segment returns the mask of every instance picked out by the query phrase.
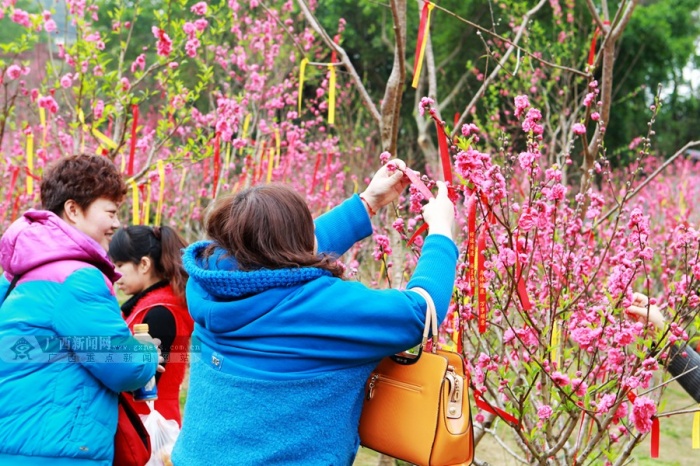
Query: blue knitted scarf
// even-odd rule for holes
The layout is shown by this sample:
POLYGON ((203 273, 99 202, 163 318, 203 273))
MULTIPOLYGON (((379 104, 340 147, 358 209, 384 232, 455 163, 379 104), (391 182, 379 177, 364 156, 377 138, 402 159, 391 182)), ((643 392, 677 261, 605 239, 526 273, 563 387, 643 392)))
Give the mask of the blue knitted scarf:
POLYGON ((328 271, 320 268, 309 267, 274 269, 262 269, 250 271, 239 271, 234 258, 226 255, 224 250, 218 247, 209 259, 202 256, 204 249, 211 245, 212 241, 201 241, 192 244, 184 250, 183 259, 183 265, 192 280, 196 281, 206 292, 219 299, 230 299, 258 293, 272 288, 296 286, 320 277, 333 275, 328 271))

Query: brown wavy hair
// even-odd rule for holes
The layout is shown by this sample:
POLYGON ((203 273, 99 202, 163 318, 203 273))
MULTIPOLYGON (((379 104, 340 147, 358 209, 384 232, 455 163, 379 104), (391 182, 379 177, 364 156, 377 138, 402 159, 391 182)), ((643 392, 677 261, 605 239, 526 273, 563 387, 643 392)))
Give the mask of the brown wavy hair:
POLYGON ((73 200, 84 210, 93 202, 99 198, 105 198, 120 204, 126 195, 127 189, 125 182, 115 166, 109 159, 103 156, 80 154, 61 158, 50 165, 44 172, 40 187, 42 208, 61 216, 66 201, 73 200))
MULTIPOLYGON (((296 191, 287 186, 279 184, 269 184, 246 189, 235 195, 226 196, 217 200, 205 221, 205 229, 208 236, 231 256, 235 258, 241 270, 272 269, 307 267, 315 267, 327 270, 337 277, 342 277, 343 269, 335 257, 315 253, 315 229, 311 213, 304 198, 296 191)), ((208 252, 214 252, 211 247, 208 252)))

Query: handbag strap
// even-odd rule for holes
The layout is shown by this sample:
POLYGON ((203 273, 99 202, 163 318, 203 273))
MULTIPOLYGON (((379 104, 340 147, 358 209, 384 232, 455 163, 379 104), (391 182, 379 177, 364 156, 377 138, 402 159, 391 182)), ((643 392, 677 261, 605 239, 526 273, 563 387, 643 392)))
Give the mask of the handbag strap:
POLYGON ((418 294, 424 298, 427 304, 425 324, 421 345, 421 349, 424 349, 428 340, 429 334, 432 333, 433 344, 431 350, 434 354, 437 350, 438 342, 438 326, 436 309, 432 298, 428 292, 424 289, 419 287, 415 287, 408 290, 418 294))
POLYGON ((3 299, 3 303, 7 298, 12 290, 14 289, 17 284, 17 283, 21 277, 21 275, 17 274, 16 276, 15 274, 7 290, 3 299))

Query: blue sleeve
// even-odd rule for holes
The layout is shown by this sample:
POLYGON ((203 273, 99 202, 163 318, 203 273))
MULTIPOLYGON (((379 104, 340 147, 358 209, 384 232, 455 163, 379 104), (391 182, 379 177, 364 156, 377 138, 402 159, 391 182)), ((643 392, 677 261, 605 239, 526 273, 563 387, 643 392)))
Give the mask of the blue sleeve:
MULTIPOLYGON (((387 289, 380 290, 370 289, 361 283, 329 278, 325 278, 301 290, 279 323, 280 328, 287 329, 286 343, 293 347, 303 341, 304 347, 301 351, 311 359, 319 360, 328 369, 341 369, 348 361, 359 362, 377 361, 386 356, 400 352, 415 346, 420 342, 425 324, 427 304, 423 296, 409 290, 387 289), (329 299, 335 299, 330 306, 329 299)), ((429 235, 426 239, 419 263, 409 285, 424 288, 435 301, 439 323, 445 318, 453 290, 458 251, 454 243, 450 238, 440 235, 429 235)), ((300 368, 293 359, 284 361, 291 372, 300 368)), ((280 344, 278 339, 272 344, 280 344)))
POLYGON ((442 322, 447 313, 453 290, 456 270, 458 251, 454 242, 444 235, 434 234, 426 237, 418 263, 407 285, 407 289, 417 287, 425 289, 433 299, 438 317, 438 322, 442 322))
POLYGON ((97 337, 101 339, 108 338, 110 343, 109 353, 113 350, 116 357, 120 357, 119 361, 111 362, 97 359, 93 362, 86 361, 81 358, 80 362, 93 376, 114 392, 129 391, 142 387, 154 376, 158 362, 156 346, 149 344, 143 344, 134 338, 122 317, 118 302, 109 289, 101 272, 93 268, 83 268, 71 274, 62 285, 65 291, 60 294, 57 308, 64 311, 56 313, 53 327, 60 337, 97 337))
POLYGON ((6 278, 4 273, 0 274, 0 307, 5 300, 5 296, 9 287, 10 283, 6 278))
POLYGON ((372 227, 369 216, 359 196, 356 194, 315 220, 316 236, 318 243, 318 252, 335 254, 340 257, 357 242, 372 234, 372 227))

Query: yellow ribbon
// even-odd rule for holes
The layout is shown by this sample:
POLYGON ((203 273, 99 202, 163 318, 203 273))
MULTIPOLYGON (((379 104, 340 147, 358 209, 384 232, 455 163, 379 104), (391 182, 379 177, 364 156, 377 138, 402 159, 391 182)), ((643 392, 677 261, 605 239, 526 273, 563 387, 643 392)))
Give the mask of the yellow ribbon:
POLYGON ((552 324, 552 338, 551 336, 552 355, 551 359, 553 363, 556 363, 558 368, 561 368, 560 361, 559 346, 560 344, 561 332, 558 325, 556 321, 553 321, 552 324))
MULTIPOLYGON (((244 117, 243 129, 241 137, 241 139, 246 139, 247 137, 251 119, 251 114, 247 114, 245 118, 244 117)), ((242 147, 238 149, 238 154, 240 155, 243 149, 242 147)))
POLYGON ((26 138, 26 151, 27 167, 28 171, 26 179, 26 191, 28 195, 32 195, 34 190, 33 181, 34 181, 32 176, 34 167, 33 155, 34 145, 34 136, 31 131, 26 138))
POLYGON ((692 441, 692 449, 700 449, 700 412, 695 412, 693 420, 692 441))
POLYGON ((328 124, 333 125, 335 121, 335 114, 336 84, 336 75, 335 66, 331 64, 329 67, 330 74, 329 83, 328 113, 328 124))
POLYGON ((135 181, 131 179, 130 185, 132 189, 132 225, 140 225, 139 204, 139 200, 138 187, 135 181))
POLYGON ((266 183, 268 184, 271 182, 272 174, 274 151, 275 150, 271 148, 269 151, 267 170, 267 174, 266 183))
POLYGON ((225 156, 224 165, 224 169, 228 170, 230 168, 230 164, 233 144, 227 144, 225 156))
POLYGON ((298 91, 298 113, 300 116, 301 110, 302 99, 304 79, 306 65, 308 64, 309 60, 305 57, 301 62, 300 67, 300 71, 298 91))
POLYGON ((46 117, 45 108, 41 107, 39 107, 39 111, 40 123, 42 127, 42 139, 41 144, 42 148, 45 148, 46 136, 48 128, 47 129, 46 122, 46 117))
POLYGON ((413 88, 417 88, 418 82, 420 78, 424 56, 426 46, 429 35, 430 27, 430 21, 431 13, 435 5, 429 2, 428 3, 428 12, 426 22, 424 26, 424 30, 421 44, 417 44, 420 48, 418 62, 415 67, 415 72, 413 77, 412 86, 413 88))
POLYGON ((146 199, 144 205, 144 218, 143 225, 149 225, 150 221, 150 215, 151 193, 151 181, 149 180, 146 185, 146 199))
POLYGON ((354 184, 353 194, 356 194, 358 191, 358 183, 356 179, 353 179, 353 186, 354 184))
POLYGON ((162 214, 164 193, 165 183, 165 179, 164 164, 162 160, 157 160, 157 168, 159 176, 159 191, 158 195, 156 216, 154 221, 155 226, 160 226, 162 222, 162 214))
POLYGON ((119 146, 107 136, 95 128, 89 128, 85 122, 84 118, 84 114, 81 108, 77 112, 79 120, 83 127, 83 130, 91 132, 95 138, 96 138, 104 145, 108 148, 114 150, 119 146))
POLYGON ((183 192, 184 185, 186 178, 186 174, 188 170, 187 167, 183 167, 182 171, 181 178, 179 186, 179 192, 183 192))

